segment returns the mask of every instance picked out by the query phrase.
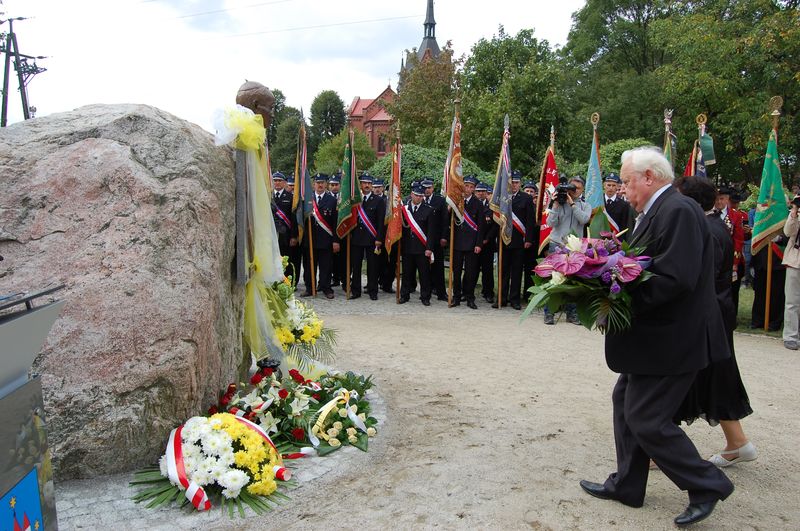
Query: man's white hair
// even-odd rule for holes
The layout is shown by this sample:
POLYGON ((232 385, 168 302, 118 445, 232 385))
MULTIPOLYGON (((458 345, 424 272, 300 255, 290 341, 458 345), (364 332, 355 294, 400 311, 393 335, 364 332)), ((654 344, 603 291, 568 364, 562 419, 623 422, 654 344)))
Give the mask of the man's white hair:
POLYGON ((622 164, 629 164, 634 172, 642 174, 647 170, 651 170, 657 180, 665 182, 672 182, 674 179, 674 174, 672 166, 665 156, 660 148, 653 146, 645 146, 628 150, 623 153, 621 157, 622 164))

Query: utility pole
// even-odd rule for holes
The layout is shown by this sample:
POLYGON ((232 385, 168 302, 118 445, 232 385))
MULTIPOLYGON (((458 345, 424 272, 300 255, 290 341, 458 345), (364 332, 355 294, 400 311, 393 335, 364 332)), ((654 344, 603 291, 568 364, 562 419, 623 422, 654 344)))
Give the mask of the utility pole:
POLYGON ((37 66, 35 59, 45 59, 45 56, 32 56, 20 53, 16 35, 13 29, 13 21, 26 20, 26 16, 0 20, 0 26, 8 22, 9 28, 8 33, 0 33, 0 53, 5 53, 4 64, 4 72, 2 94, 2 113, 0 117, 0 127, 5 127, 7 123, 8 111, 8 96, 11 60, 13 55, 15 69, 17 76, 22 105, 24 120, 30 119, 36 110, 34 106, 29 106, 26 87, 30 79, 37 74, 44 72, 46 68, 37 66))

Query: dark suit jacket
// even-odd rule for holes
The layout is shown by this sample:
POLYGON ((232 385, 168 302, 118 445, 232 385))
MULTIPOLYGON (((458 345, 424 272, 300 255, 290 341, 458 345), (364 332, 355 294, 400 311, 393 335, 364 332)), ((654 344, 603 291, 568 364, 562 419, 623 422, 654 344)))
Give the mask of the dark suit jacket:
POLYGON ((534 243, 534 229, 535 209, 531 196, 524 191, 520 191, 513 196, 512 201, 512 210, 525 226, 525 236, 512 227, 512 237, 508 248, 513 249, 520 249, 524 247, 524 243, 534 243))
POLYGON ((727 331, 733 332, 736 322, 736 313, 733 302, 731 289, 734 258, 733 247, 733 240, 725 224, 718 215, 705 216, 714 240, 715 288, 718 304, 722 313, 723 321, 727 331))
MULTIPOLYGON (((431 233, 435 222, 435 210, 423 202, 419 206, 416 212, 412 214, 414 219, 425 234, 427 239, 427 245, 424 246, 407 225, 404 217, 402 244, 402 254, 423 254, 427 250, 434 251, 434 246, 438 242, 431 237, 431 233)), ((409 209, 413 210, 413 205, 409 204, 409 209)))
POLYGON ((653 258, 649 270, 655 275, 632 291, 634 312, 631 328, 625 332, 605 336, 606 361, 611 370, 620 373, 651 375, 676 375, 700 370, 713 361, 726 358, 730 355, 720 310, 716 298, 714 283, 714 242, 703 212, 695 201, 678 193, 671 186, 656 201, 641 221, 631 240, 633 247, 645 247, 643 254, 653 258))
POLYGON ((439 194, 433 193, 428 204, 434 211, 434 225, 432 228, 433 234, 428 236, 437 240, 449 237, 444 234, 449 234, 449 217, 447 214, 447 207, 445 198, 439 194))
MULTIPOLYGON (((474 247, 482 245, 485 227, 484 214, 484 207, 480 201, 473 195, 467 203, 465 199, 465 210, 473 221, 477 224, 477 231, 472 228, 465 220, 460 225, 456 223, 454 226, 454 250, 461 251, 474 251, 474 247)), ((454 215, 451 211, 447 225, 448 229, 446 235, 442 237, 449 240, 449 219, 454 215)))
POLYGON ((289 238, 297 236, 297 229, 292 210, 293 194, 284 189, 279 195, 273 195, 272 205, 274 222, 279 238, 280 245, 288 245, 289 238), (285 221, 275 212, 279 210, 287 217, 291 225, 287 225, 285 221))
POLYGON ((372 193, 367 201, 362 201, 362 205, 367 217, 377 232, 377 236, 373 236, 356 213, 357 223, 352 232, 351 244, 368 247, 373 247, 376 240, 383 242, 385 238, 385 217, 386 201, 383 196, 379 197, 372 193))
POLYGON ((494 220, 494 214, 489 205, 488 199, 484 206, 484 231, 482 249, 482 253, 490 254, 495 252, 497 249, 497 240, 499 232, 499 225, 494 220))
POLYGON ((313 216, 311 215, 313 235, 313 249, 332 249, 332 243, 339 243, 339 239, 336 235, 337 209, 337 200, 331 193, 326 191, 319 201, 318 208, 323 218, 333 230, 333 236, 329 235, 319 224, 313 216))
POLYGON ((606 202, 606 210, 611 218, 617 223, 620 231, 627 229, 629 230, 621 237, 624 240, 630 239, 631 233, 633 230, 634 220, 636 216, 635 212, 628 202, 618 196, 610 204, 606 202))

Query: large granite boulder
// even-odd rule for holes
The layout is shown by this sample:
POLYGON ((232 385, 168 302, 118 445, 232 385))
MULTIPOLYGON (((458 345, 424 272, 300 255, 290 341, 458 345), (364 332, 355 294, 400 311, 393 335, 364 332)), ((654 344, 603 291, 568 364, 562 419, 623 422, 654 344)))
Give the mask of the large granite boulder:
POLYGON ((231 149, 214 146, 212 136, 197 126, 151 107, 140 105, 93 105, 0 128, 0 251, 0 294, 36 288, 52 283, 67 284, 58 296, 68 302, 33 367, 42 377, 57 479, 87 477, 127 470, 155 461, 163 451, 169 431, 187 418, 205 410, 222 387, 235 380, 241 361, 240 327, 244 292, 233 283, 235 204, 234 164, 231 149))

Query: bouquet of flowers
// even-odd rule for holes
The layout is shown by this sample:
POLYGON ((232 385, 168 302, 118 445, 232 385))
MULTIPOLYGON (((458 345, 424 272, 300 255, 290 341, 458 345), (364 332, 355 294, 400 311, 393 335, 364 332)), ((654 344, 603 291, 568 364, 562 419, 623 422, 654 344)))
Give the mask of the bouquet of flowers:
POLYGON ((575 304, 580 322, 589 329, 596 328, 603 333, 617 333, 630 327, 632 314, 631 307, 632 302, 629 290, 652 275, 646 271, 651 259, 639 255, 640 249, 634 249, 610 233, 602 233, 600 238, 580 238, 570 234, 565 244, 540 261, 535 268, 534 285, 530 290, 532 297, 528 306, 523 314, 523 318, 529 315, 533 309, 548 306, 550 310, 557 311, 567 304, 575 304))
POLYGON ((211 508, 211 497, 218 497, 223 510, 227 509, 231 517, 235 507, 244 517, 243 502, 259 515, 271 509, 269 502, 275 503, 288 498, 278 491, 278 481, 289 481, 292 474, 284 467, 280 454, 265 431, 250 421, 229 413, 218 413, 208 417, 193 417, 171 432, 165 452, 157 467, 138 472, 132 484, 143 484, 148 486, 134 497, 135 502, 148 502, 147 508, 170 504, 184 498, 182 505, 190 503, 200 512, 211 508))
POLYGON ((273 438, 278 449, 287 456, 298 457, 315 453, 325 455, 345 444, 351 444, 366 452, 368 447, 367 439, 377 433, 374 427, 378 420, 369 417, 370 405, 365 393, 372 387, 371 377, 366 378, 351 372, 345 373, 334 372, 322 374, 317 382, 306 377, 297 369, 289 369, 289 378, 279 379, 278 374, 269 367, 262 367, 250 380, 251 388, 242 385, 240 391, 235 384, 230 384, 218 405, 212 406, 209 413, 225 410, 257 424, 273 438))

